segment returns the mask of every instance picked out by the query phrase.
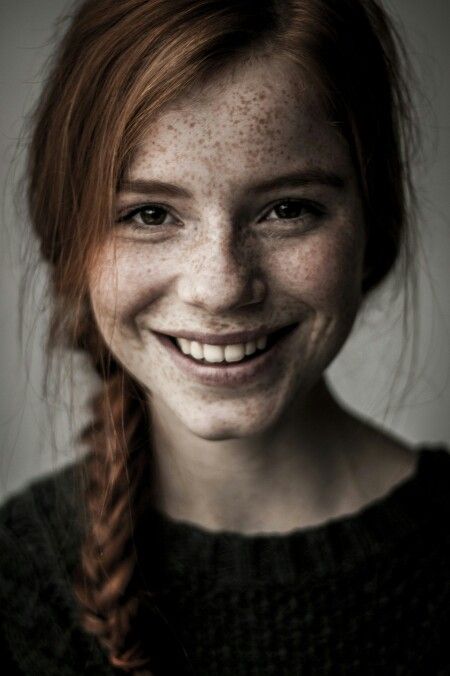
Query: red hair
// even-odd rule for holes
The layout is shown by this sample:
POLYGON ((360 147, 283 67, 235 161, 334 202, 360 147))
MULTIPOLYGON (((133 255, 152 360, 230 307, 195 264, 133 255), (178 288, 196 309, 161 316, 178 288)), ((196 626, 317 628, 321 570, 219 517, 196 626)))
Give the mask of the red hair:
POLYGON ((138 574, 138 556, 133 535, 145 509, 145 489, 151 472, 149 422, 146 412, 146 394, 114 358, 96 327, 88 292, 88 273, 96 265, 96 254, 113 225, 116 189, 129 167, 138 144, 164 106, 204 85, 240 62, 272 51, 292 62, 315 83, 328 114, 348 142, 359 179, 369 237, 366 253, 365 294, 375 288, 392 271, 401 250, 408 251, 410 217, 414 199, 410 177, 410 155, 414 139, 411 104, 405 78, 405 53, 395 27, 376 0, 260 0, 256 5, 254 0, 88 0, 78 3, 51 63, 49 75, 33 115, 26 177, 30 220, 49 268, 54 306, 46 345, 49 355, 58 344, 85 353, 102 382, 91 402, 92 422, 79 437, 91 449, 85 460, 85 501, 89 516, 74 587, 84 628, 99 638, 112 664, 126 671, 151 668, 151 662, 141 640, 138 616, 143 583, 138 574))

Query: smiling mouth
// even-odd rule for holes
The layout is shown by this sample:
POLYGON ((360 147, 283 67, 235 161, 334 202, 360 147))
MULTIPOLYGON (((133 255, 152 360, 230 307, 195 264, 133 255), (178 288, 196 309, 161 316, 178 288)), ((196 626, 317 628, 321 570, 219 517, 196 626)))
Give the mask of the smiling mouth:
POLYGON ((267 335, 267 340, 265 346, 262 348, 256 347, 255 351, 251 354, 243 356, 242 358, 231 361, 227 361, 224 359, 221 361, 210 361, 204 358, 195 357, 190 354, 183 351, 175 336, 166 335, 166 339, 167 337, 175 347, 179 353, 189 360, 199 364, 224 368, 236 366, 255 359, 267 352, 279 342, 283 338, 292 332, 298 325, 298 321, 297 323, 286 326, 272 333, 267 335))

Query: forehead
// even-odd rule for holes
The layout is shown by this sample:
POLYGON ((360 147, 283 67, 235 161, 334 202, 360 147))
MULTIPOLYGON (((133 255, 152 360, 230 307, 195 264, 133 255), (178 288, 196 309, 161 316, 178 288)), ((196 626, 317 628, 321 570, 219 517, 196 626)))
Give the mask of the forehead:
POLYGON ((349 162, 347 145, 331 121, 327 119, 316 92, 294 65, 272 57, 262 57, 240 67, 210 83, 203 91, 195 90, 192 95, 181 98, 158 116, 142 139, 131 168, 130 177, 151 177, 177 179, 185 184, 200 177, 208 183, 214 180, 241 180, 253 176, 273 175, 277 170, 285 170, 287 166, 296 167, 323 166, 345 171, 349 162))

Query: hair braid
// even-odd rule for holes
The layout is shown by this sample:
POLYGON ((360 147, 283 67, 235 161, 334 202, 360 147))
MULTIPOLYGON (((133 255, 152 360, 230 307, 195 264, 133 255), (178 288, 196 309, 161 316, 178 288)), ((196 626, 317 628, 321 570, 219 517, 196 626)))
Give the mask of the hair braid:
POLYGON ((81 609, 80 623, 86 631, 96 636, 107 652, 110 664, 125 671, 151 675, 149 670, 134 672, 148 665, 148 655, 144 654, 139 634, 137 618, 140 602, 140 588, 137 576, 137 557, 134 539, 136 524, 145 507, 145 477, 149 478, 147 454, 142 445, 143 427, 146 417, 139 398, 133 395, 133 385, 121 370, 106 382, 101 391, 92 398, 91 403, 95 422, 82 432, 81 439, 90 445, 91 452, 87 455, 83 467, 87 529, 82 548, 80 565, 75 575, 74 590, 81 609))

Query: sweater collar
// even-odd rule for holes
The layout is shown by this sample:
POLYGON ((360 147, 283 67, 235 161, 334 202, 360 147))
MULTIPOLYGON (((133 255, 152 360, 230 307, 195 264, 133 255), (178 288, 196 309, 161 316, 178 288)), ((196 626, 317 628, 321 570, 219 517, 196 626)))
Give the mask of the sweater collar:
POLYGON ((366 564, 381 554, 397 551, 420 540, 422 547, 425 537, 435 538, 438 530, 447 527, 449 515, 448 484, 450 476, 450 454, 443 448, 422 447, 417 450, 419 456, 415 473, 392 488, 389 493, 372 502, 356 513, 334 519, 318 526, 292 530, 286 533, 241 534, 229 531, 211 531, 189 522, 175 520, 153 508, 145 524, 147 551, 151 548, 148 561, 162 581, 169 582, 180 578, 193 584, 202 582, 229 585, 256 583, 290 584, 304 578, 333 575, 366 564))

